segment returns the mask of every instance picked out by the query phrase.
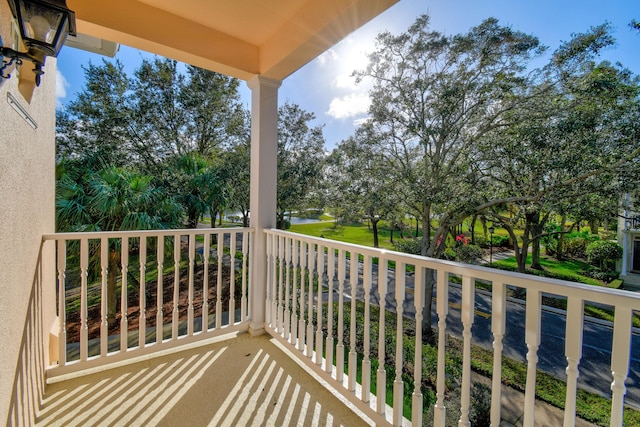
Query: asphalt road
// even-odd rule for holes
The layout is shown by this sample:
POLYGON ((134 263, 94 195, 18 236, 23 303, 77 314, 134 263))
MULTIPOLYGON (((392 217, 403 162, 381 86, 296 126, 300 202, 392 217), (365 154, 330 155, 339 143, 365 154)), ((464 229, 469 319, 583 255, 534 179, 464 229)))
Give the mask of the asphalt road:
MULTIPOLYGON (((583 337, 583 354, 579 367, 579 387, 610 397, 611 393, 610 389, 612 380, 611 369, 612 326, 600 321, 592 321, 585 317, 583 337)), ((541 324, 541 341, 538 353, 538 368, 561 379, 566 379, 565 371, 567 364, 564 345, 566 329, 566 316, 564 312, 546 309, 543 305, 541 324)), ((507 305, 506 331, 503 342, 504 346, 503 354, 517 360, 526 361, 527 348, 525 341, 525 305, 514 300, 508 300, 507 305)), ((472 329, 473 343, 491 350, 493 339, 491 328, 491 295, 483 291, 476 291, 475 302, 476 315, 472 329)), ((627 393, 625 400, 627 404, 640 408, 640 336, 637 332, 632 335, 630 371, 626 381, 627 393)), ((449 313, 447 317, 447 332, 455 336, 462 337, 461 306, 461 285, 449 284, 449 313)), ((412 318, 416 315, 413 303, 413 275, 407 275, 405 299, 403 306, 404 316, 412 318)), ((389 268, 385 304, 388 310, 395 311, 395 271, 389 268)), ((371 294, 371 302, 379 306, 377 270, 374 266, 371 294)), ((361 276, 355 297, 362 300, 364 293, 361 276)), ((438 326, 435 301, 432 307, 432 327, 438 326)), ((348 274, 344 293, 351 296, 348 274)), ((360 263, 360 275, 362 272, 362 263, 360 263)), ((351 269, 347 265, 347 273, 351 269)))

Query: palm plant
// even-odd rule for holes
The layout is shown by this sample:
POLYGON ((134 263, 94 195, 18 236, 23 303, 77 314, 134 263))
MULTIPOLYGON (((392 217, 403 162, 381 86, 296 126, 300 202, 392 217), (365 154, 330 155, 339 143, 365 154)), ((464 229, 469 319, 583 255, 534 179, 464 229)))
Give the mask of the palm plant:
MULTIPOLYGON (((59 164, 56 192, 56 227, 58 231, 114 231, 173 228, 180 224, 183 213, 181 205, 167 195, 163 188, 154 185, 150 176, 141 175, 126 169, 108 166, 96 171, 86 167, 87 163, 79 160, 65 160, 59 164)), ((110 239, 109 246, 107 294, 108 320, 110 326, 114 324, 117 310, 116 288, 120 256, 120 242, 116 239, 110 239)), ((100 256, 97 248, 92 248, 91 253, 92 259, 100 256)), ((99 263, 95 258, 90 264, 98 267, 99 263)))

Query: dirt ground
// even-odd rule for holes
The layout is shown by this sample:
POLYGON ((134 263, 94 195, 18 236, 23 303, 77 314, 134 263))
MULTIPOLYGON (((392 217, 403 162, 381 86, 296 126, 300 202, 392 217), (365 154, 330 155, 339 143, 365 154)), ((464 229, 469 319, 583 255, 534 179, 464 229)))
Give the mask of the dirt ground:
MULTIPOLYGON (((127 312, 128 330, 137 330, 140 318, 139 293, 139 286, 130 280, 128 285, 127 302, 128 308, 127 312)), ((162 300, 163 324, 171 323, 173 315, 174 272, 163 275, 162 300)), ((158 284, 156 280, 146 282, 146 302, 145 306, 146 322, 146 327, 152 327, 156 324, 158 284)), ((189 299, 189 284, 188 269, 180 269, 179 300, 178 298, 179 320, 186 320, 188 315, 189 299)), ((200 266, 194 274, 194 289, 193 304, 195 317, 202 316, 204 268, 200 266)), ((100 334, 101 320, 101 305, 99 300, 94 304, 88 307, 88 325, 89 339, 98 338, 100 334)), ((80 331, 81 326, 79 309, 71 310, 67 309, 66 326, 68 342, 79 341, 80 331)), ((215 309, 217 294, 217 265, 209 265, 209 287, 208 292, 209 314, 215 314, 215 309)), ((230 289, 229 283, 230 275, 230 267, 222 267, 221 301, 225 311, 229 309, 230 289)), ((118 306, 116 318, 109 328, 109 335, 119 334, 122 315, 120 309, 121 293, 118 287, 117 302, 118 306)), ((241 295, 241 289, 238 274, 236 274, 235 306, 239 307, 241 295)), ((74 301, 68 299, 67 305, 73 305, 74 301)), ((100 286, 96 286, 96 292, 100 292, 100 286)), ((79 299, 79 295, 73 297, 79 299)))

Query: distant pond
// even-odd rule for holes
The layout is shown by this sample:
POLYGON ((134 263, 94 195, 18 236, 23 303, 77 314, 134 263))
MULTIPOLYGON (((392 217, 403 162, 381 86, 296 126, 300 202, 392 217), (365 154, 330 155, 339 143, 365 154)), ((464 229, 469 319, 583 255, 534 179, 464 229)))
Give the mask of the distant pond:
POLYGON ((291 217, 290 220, 291 224, 307 224, 321 222, 319 219, 303 218, 295 217, 291 217))
MULTIPOLYGON (((318 219, 307 218, 293 217, 289 218, 288 216, 285 218, 290 219, 291 224, 308 224, 320 222, 322 221, 318 219)), ((224 215, 225 220, 236 222, 240 222, 241 224, 242 218, 241 213, 237 212, 233 212, 224 215)))

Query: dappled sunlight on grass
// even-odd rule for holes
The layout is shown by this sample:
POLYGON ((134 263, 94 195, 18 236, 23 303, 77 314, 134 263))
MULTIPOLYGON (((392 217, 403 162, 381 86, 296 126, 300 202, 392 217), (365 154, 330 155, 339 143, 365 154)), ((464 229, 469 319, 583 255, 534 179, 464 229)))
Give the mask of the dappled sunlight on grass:
MULTIPOLYGON (((335 222, 324 222, 305 224, 292 224, 290 231, 316 237, 322 237, 338 241, 373 247, 373 231, 365 224, 357 223, 341 224, 336 226, 335 222)), ((390 230, 386 227, 379 227, 379 247, 394 250, 394 245, 390 243, 390 230)), ((396 230, 394 234, 394 239, 399 239, 399 234, 396 230)))

